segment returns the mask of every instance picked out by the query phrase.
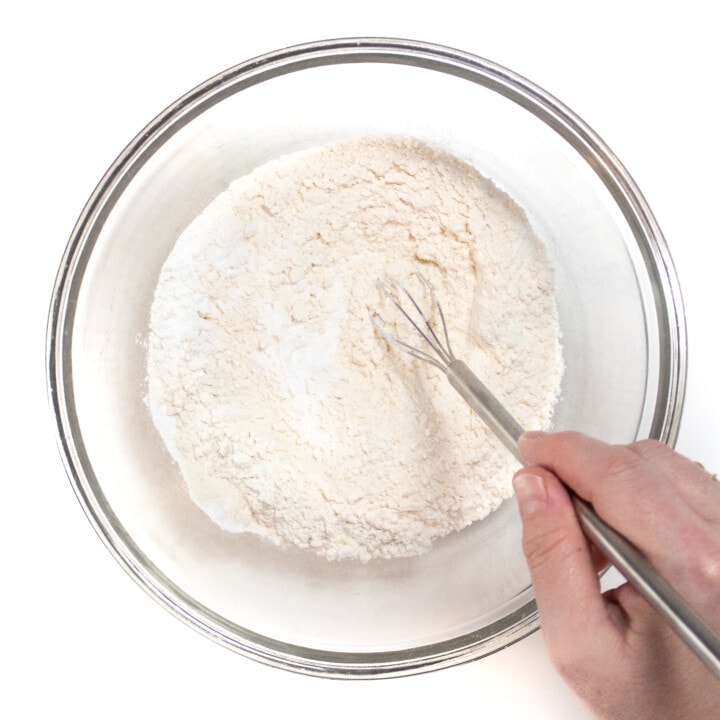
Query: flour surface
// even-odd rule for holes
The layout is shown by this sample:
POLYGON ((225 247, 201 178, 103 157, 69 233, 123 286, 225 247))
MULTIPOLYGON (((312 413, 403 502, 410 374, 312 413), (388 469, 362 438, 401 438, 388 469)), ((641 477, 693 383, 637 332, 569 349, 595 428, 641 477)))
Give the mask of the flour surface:
POLYGON ((367 560, 420 554, 438 538, 486 516, 510 495, 515 461, 436 370, 388 346, 369 321, 369 309, 381 305, 375 281, 382 276, 408 277, 419 271, 430 280, 445 310, 454 349, 528 429, 546 426, 558 395, 563 368, 551 266, 522 209, 476 170, 444 151, 409 138, 366 137, 319 147, 276 159, 233 183, 182 233, 161 272, 151 312, 148 354, 148 401, 156 425, 181 471, 194 503, 228 532, 254 532, 278 544, 291 543, 333 559, 367 560))

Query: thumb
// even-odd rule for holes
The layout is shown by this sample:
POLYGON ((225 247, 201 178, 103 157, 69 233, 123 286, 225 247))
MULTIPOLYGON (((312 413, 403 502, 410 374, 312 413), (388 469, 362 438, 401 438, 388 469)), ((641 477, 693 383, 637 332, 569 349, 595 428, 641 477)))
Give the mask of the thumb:
POLYGON ((545 468, 533 466, 524 468, 517 473, 513 480, 523 525, 523 550, 527 560, 535 592, 541 626, 550 652, 555 658, 567 657, 587 633, 589 624, 605 621, 606 613, 592 554, 577 520, 569 495, 557 477, 545 468))

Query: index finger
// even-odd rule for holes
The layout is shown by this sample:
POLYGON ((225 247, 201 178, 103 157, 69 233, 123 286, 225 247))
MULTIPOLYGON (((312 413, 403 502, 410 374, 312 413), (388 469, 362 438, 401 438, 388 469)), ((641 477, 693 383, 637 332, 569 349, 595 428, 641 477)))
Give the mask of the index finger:
MULTIPOLYGON (((658 458, 659 444, 610 445, 577 432, 562 432, 553 434, 527 433, 520 438, 520 449, 525 462, 540 465, 550 470, 582 497, 591 502, 598 514, 636 543, 645 546, 648 540, 655 544, 669 533, 679 536, 684 529, 699 519, 706 520, 706 512, 718 512, 719 503, 698 503, 689 501, 688 493, 679 493, 676 487, 678 471, 673 452, 666 448, 668 456, 658 458)), ((703 493, 708 490, 702 481, 703 493)), ((720 492, 720 487, 711 489, 720 492)))
POLYGON ((659 483, 670 484, 679 495, 700 514, 711 520, 720 521, 720 483, 700 465, 689 460, 662 443, 652 440, 644 440, 627 445, 611 445, 577 432, 562 432, 553 434, 529 432, 523 435, 518 443, 526 462, 540 464, 554 471, 581 496, 593 502, 599 494, 610 490, 621 491, 628 486, 634 495, 640 489, 657 491, 659 483))

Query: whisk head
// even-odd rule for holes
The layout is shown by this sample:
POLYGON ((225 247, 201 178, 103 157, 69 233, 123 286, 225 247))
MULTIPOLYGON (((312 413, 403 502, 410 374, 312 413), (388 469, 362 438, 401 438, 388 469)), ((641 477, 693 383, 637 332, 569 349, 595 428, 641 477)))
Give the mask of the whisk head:
POLYGON ((374 327, 387 342, 401 349, 412 356, 446 371, 449 364, 456 359, 452 351, 444 315, 431 284, 427 278, 419 273, 414 273, 425 295, 424 309, 415 297, 396 278, 388 277, 376 281, 379 292, 400 314, 395 323, 390 323, 375 310, 371 311, 370 318, 374 327), (417 343, 407 342, 399 336, 404 323, 408 330, 412 329, 418 334, 417 343), (440 326, 437 331, 432 323, 436 317, 440 326), (390 332, 391 325, 396 332, 390 332))

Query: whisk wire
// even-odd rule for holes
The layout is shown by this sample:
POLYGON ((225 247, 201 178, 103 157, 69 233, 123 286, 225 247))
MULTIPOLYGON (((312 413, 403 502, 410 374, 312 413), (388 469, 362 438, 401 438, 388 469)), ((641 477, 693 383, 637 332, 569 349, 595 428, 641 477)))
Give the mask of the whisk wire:
POLYGON ((443 371, 455 360, 450 344, 448 330, 442 309, 436 297, 431 284, 424 276, 418 273, 417 277, 428 292, 433 306, 439 316, 445 343, 444 345, 430 320, 411 293, 406 288, 395 281, 379 281, 378 286, 381 291, 393 304, 435 353, 437 357, 415 346, 405 342, 395 335, 388 332, 384 322, 377 313, 373 313, 372 318, 373 324, 380 332, 387 341, 400 347, 413 357, 429 363, 443 371), (419 316, 419 320, 413 317, 403 306, 397 296, 401 292, 406 296, 419 316))

